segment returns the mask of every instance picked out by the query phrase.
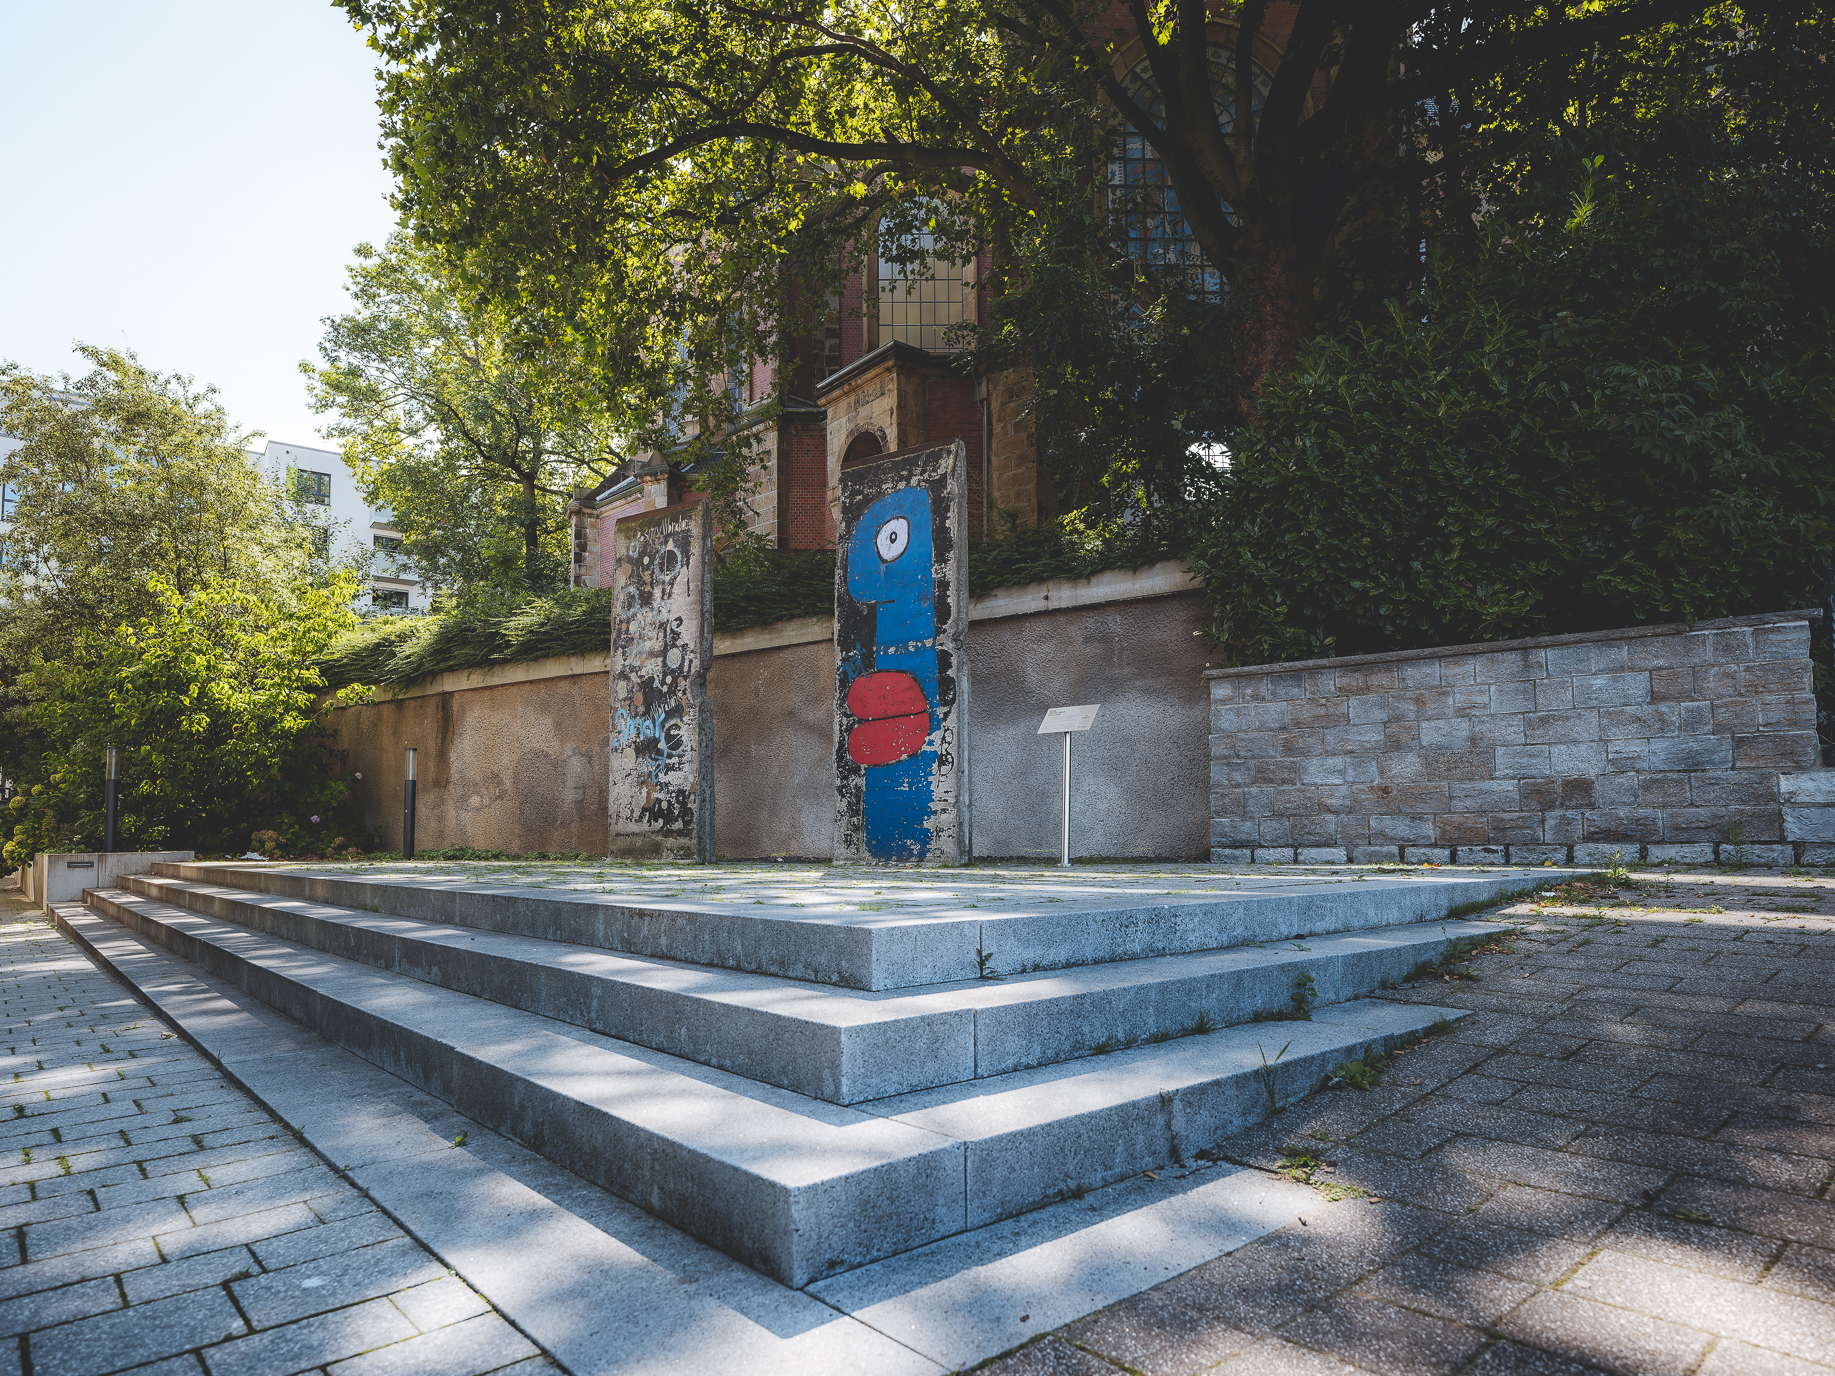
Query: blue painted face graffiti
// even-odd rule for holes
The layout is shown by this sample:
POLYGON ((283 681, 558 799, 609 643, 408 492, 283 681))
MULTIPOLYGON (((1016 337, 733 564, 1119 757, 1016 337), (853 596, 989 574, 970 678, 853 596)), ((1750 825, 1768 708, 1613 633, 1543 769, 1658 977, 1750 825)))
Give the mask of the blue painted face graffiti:
POLYGON ((931 839, 932 781, 938 751, 931 737, 938 718, 938 664, 931 492, 910 486, 872 502, 856 523, 847 544, 846 583, 848 597, 869 611, 870 640, 863 636, 846 692, 848 758, 864 768, 865 849, 877 860, 922 860, 928 853, 931 839))

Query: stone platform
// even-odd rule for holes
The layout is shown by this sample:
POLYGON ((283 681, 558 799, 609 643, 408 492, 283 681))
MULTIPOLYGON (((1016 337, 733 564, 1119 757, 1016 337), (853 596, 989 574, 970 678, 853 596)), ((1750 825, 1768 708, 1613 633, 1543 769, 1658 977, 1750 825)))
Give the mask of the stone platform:
POLYGON ((776 865, 452 866, 432 863, 374 867, 166 864, 60 914, 60 925, 126 978, 173 955, 787 1285, 803 1287, 1200 1154, 1334 1071, 1460 1013, 1364 998, 1495 927, 1457 916, 1565 876, 1552 873, 1332 870, 1232 874, 1207 867, 1147 866, 918 872, 776 865))

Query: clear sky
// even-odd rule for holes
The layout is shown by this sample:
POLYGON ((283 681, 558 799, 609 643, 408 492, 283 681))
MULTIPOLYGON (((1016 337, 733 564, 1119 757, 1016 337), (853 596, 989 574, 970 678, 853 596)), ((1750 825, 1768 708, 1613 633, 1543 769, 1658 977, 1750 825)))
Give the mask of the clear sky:
POLYGON ((216 384, 234 421, 276 439, 322 447, 296 364, 316 354, 321 319, 345 308, 344 271, 353 244, 384 239, 393 226, 375 108, 374 56, 340 11, 320 0, 0 0, 0 356, 42 373, 86 371, 71 342, 130 346, 147 366, 216 384))

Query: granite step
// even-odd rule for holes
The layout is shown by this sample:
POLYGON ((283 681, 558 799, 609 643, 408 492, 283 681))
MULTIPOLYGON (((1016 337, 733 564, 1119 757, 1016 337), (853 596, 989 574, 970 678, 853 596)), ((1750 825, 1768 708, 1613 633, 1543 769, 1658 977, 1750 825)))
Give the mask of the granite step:
POLYGON ((1188 1157, 1315 1087, 1343 1060, 1364 1058, 1459 1011, 1360 1000, 1320 1011, 1311 1022, 1254 1025, 850 1106, 829 1103, 473 996, 373 968, 122 890, 91 890, 84 909, 60 909, 58 924, 107 966, 110 932, 127 932, 158 945, 502 1133, 788 1285, 797 1287, 1188 1157))
POLYGON ((320 951, 548 1017, 831 1102, 855 1103, 1086 1057, 1101 1047, 1121 1049, 1292 1011, 1295 988, 1306 979, 1311 1003, 1325 1007, 1380 988, 1441 957, 1450 941, 1492 935, 1498 924, 1456 920, 1231 949, 966 981, 892 993, 875 993, 617 954, 593 948, 364 912, 228 887, 148 875, 129 878, 123 907, 144 900, 170 904, 320 951))
POLYGON ((154 874, 371 912, 856 989, 886 991, 973 979, 990 959, 1003 971, 1054 970, 1445 920, 1566 878, 1553 870, 1380 872, 1346 868, 1343 874, 1233 877, 1222 871, 1193 889, 1132 892, 1095 871, 1013 885, 982 869, 926 873, 921 882, 895 871, 858 871, 858 885, 911 886, 913 901, 868 902, 836 893, 851 872, 832 866, 808 889, 773 882, 771 865, 706 867, 756 884, 718 900, 676 895, 617 876, 593 889, 485 882, 419 865, 381 874, 296 866, 212 863, 159 863, 154 874))

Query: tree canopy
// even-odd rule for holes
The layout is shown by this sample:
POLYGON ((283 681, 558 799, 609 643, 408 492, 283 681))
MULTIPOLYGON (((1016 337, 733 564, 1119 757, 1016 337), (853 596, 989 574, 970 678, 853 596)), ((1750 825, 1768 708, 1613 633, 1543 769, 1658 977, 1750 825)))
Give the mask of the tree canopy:
MULTIPOLYGON (((1612 174, 1607 155, 1552 147, 1492 220, 1479 253, 1435 256, 1423 288, 1393 302, 1382 320, 1308 341, 1293 369, 1267 383, 1256 427, 1245 431, 1197 554, 1225 654, 1237 662, 1268 662, 1813 606, 1824 599, 1835 542, 1828 427, 1835 416, 1835 282, 1813 269, 1832 249, 1832 188, 1799 165, 1745 161, 1743 145, 1678 129, 1690 162, 1659 179, 1612 174)), ((1660 166, 1664 150, 1652 147, 1633 166, 1660 166)))
POLYGON ((95 366, 82 378, 37 375, 12 363, 0 364, 0 429, 23 443, 0 460, 0 479, 14 491, 15 505, 0 576, 0 665, 13 675, 36 660, 63 656, 87 627, 111 626, 151 611, 158 603, 148 583, 155 576, 182 595, 209 579, 272 588, 288 580, 308 551, 304 530, 289 521, 281 493, 260 472, 247 447, 256 436, 235 430, 211 387, 198 388, 189 377, 148 370, 129 352, 81 344, 77 351, 95 366))
MULTIPOLYGON (((417 233, 465 249, 476 278, 526 311, 571 320, 601 351, 610 379, 672 417, 710 425, 725 404, 718 381, 750 355, 771 356, 774 339, 868 243, 877 216, 897 231, 922 218, 961 253, 988 243, 1008 293, 1056 256, 1147 311, 1171 310, 1176 339, 1195 283, 1231 283, 1231 321, 1208 320, 1206 367, 1223 375, 1235 423, 1256 377, 1290 363, 1303 337, 1380 313, 1382 301, 1418 283, 1424 237, 1468 237, 1493 180, 1528 139, 1656 102, 1719 96, 1734 119, 1764 123, 1826 88, 1826 28, 1816 5, 1751 8, 1693 0, 1601 0, 1551 6, 1512 0, 1254 0, 1214 7, 1191 0, 972 0, 922 8, 884 2, 756 6, 748 0, 597 0, 508 8, 482 1, 339 0, 382 55, 385 129, 407 219, 417 233)), ((1052 325, 1031 302, 1014 344, 1049 345, 1052 325)))
POLYGON ((465 598, 484 591, 546 592, 565 585, 571 561, 565 505, 578 486, 615 468, 617 434, 599 402, 601 389, 572 337, 536 338, 519 331, 505 306, 461 289, 442 255, 398 235, 382 250, 359 244, 349 276, 353 312, 327 320, 320 366, 301 362, 314 410, 335 415, 324 432, 339 441, 370 505, 391 511, 413 565, 429 583, 465 598))

